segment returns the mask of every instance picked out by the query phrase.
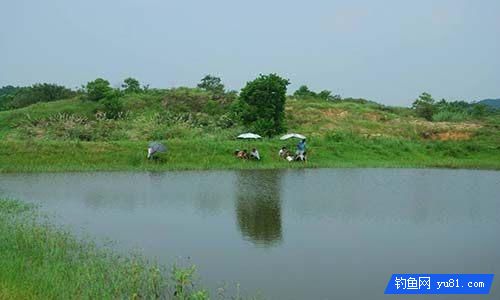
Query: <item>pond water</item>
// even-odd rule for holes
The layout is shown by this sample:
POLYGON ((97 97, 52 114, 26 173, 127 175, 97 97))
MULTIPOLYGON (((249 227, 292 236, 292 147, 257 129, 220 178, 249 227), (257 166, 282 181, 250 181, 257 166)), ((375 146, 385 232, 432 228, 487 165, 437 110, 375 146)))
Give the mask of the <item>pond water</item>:
MULTIPOLYGON (((173 172, 151 173, 70 173, 44 174, 0 174, 0 196, 8 196, 40 204, 43 210, 54 213, 56 222, 69 225, 76 234, 88 234, 102 241, 109 239, 115 241, 118 250, 140 249, 147 256, 154 257, 167 264, 186 260, 197 265, 203 284, 213 290, 225 283, 229 288, 239 283, 245 295, 261 295, 271 299, 400 299, 382 295, 391 273, 496 273, 500 273, 500 172, 464 170, 394 169, 317 169, 313 170, 173 172)), ((500 286, 496 277, 490 295, 480 299, 500 299, 500 286)), ((452 295, 438 299, 470 299, 476 297, 452 295)))

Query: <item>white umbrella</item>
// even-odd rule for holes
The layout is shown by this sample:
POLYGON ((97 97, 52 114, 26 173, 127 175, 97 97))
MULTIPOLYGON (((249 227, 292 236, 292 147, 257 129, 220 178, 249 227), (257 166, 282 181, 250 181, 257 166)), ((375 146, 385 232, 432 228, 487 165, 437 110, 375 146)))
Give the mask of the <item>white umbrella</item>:
POLYGON ((291 134, 286 134, 281 137, 280 140, 286 140, 292 138, 305 139, 307 138, 303 135, 296 133, 289 133, 291 134))
POLYGON ((245 133, 238 135, 237 138, 244 139, 260 139, 261 137, 260 135, 252 133, 245 133))

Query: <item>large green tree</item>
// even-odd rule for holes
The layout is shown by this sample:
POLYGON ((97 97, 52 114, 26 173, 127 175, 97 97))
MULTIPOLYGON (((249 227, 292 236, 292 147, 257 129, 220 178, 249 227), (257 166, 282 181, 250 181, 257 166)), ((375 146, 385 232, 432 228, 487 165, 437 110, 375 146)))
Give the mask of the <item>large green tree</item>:
POLYGON ((106 97, 112 90, 109 81, 106 80, 101 78, 98 78, 93 81, 87 83, 86 88, 87 95, 87 99, 91 101, 98 101, 106 97))
POLYGON ((285 130, 284 121, 285 112, 284 112, 286 97, 287 86, 290 83, 288 79, 285 79, 275 74, 261 75, 257 78, 247 83, 245 87, 241 90, 240 96, 240 100, 243 107, 242 112, 242 117, 244 124, 251 127, 260 134, 271 136, 281 133, 285 130))

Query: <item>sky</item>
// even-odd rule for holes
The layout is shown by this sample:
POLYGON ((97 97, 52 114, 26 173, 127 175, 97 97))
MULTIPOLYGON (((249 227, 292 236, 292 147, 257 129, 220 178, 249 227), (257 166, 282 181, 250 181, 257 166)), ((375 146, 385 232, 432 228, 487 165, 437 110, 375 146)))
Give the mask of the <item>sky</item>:
POLYGON ((98 77, 103 77, 117 87, 125 77, 133 77, 153 87, 195 86, 204 75, 211 74, 221 77, 227 88, 238 90, 259 74, 276 73, 290 80, 289 93, 304 84, 317 91, 326 89, 345 97, 360 97, 391 105, 408 105, 423 92, 429 92, 437 99, 476 101, 485 98, 500 98, 500 1, 496 0, 343 1, 329 0, 257 0, 249 1, 227 0, 194 1, 144 0, 18 0, 14 1, 0 0, 0 85, 28 85, 39 82, 59 83, 74 88, 98 77))

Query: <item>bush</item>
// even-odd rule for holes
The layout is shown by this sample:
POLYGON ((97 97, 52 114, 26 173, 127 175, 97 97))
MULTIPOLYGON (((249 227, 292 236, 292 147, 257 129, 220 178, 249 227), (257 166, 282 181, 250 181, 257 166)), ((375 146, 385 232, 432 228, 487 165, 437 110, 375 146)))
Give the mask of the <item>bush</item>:
POLYGON ((432 116, 432 120, 438 122, 446 121, 453 122, 457 122, 464 121, 468 119, 468 114, 464 112, 456 112, 445 110, 438 112, 432 116))
POLYGON ((168 110, 175 112, 200 112, 204 109, 208 102, 212 97, 211 93, 200 89, 195 89, 183 87, 178 88, 174 88, 167 90, 166 95, 163 102, 164 107, 168 110))
POLYGON ((332 101, 340 101, 341 99, 340 95, 332 95, 332 92, 328 90, 323 90, 317 93, 309 89, 306 85, 302 85, 294 92, 293 97, 299 99, 318 99, 332 101))
POLYGON ((472 105, 471 114, 473 117, 477 118, 481 118, 491 113, 491 109, 486 105, 476 103, 472 105))
POLYGON ((435 101, 430 94, 424 92, 420 95, 418 99, 417 99, 413 102, 412 107, 415 111, 417 116, 424 118, 427 120, 431 121, 434 114, 436 110, 434 105, 435 101))
POLYGON ((224 114, 223 114, 217 119, 216 124, 219 127, 225 129, 232 127, 237 124, 237 119, 235 115, 232 113, 226 113, 224 114))
POLYGON ((204 112, 211 115, 219 115, 223 113, 223 106, 218 103, 217 101, 212 100, 208 100, 203 109, 203 113, 204 112))
POLYGON ((310 90, 306 85, 301 85, 293 94, 293 96, 296 98, 315 98, 317 95, 314 91, 310 90))
POLYGON ((106 115, 106 118, 111 119, 118 119, 122 117, 123 115, 123 105, 119 98, 115 96, 108 96, 102 101, 103 107, 103 111, 106 115))

